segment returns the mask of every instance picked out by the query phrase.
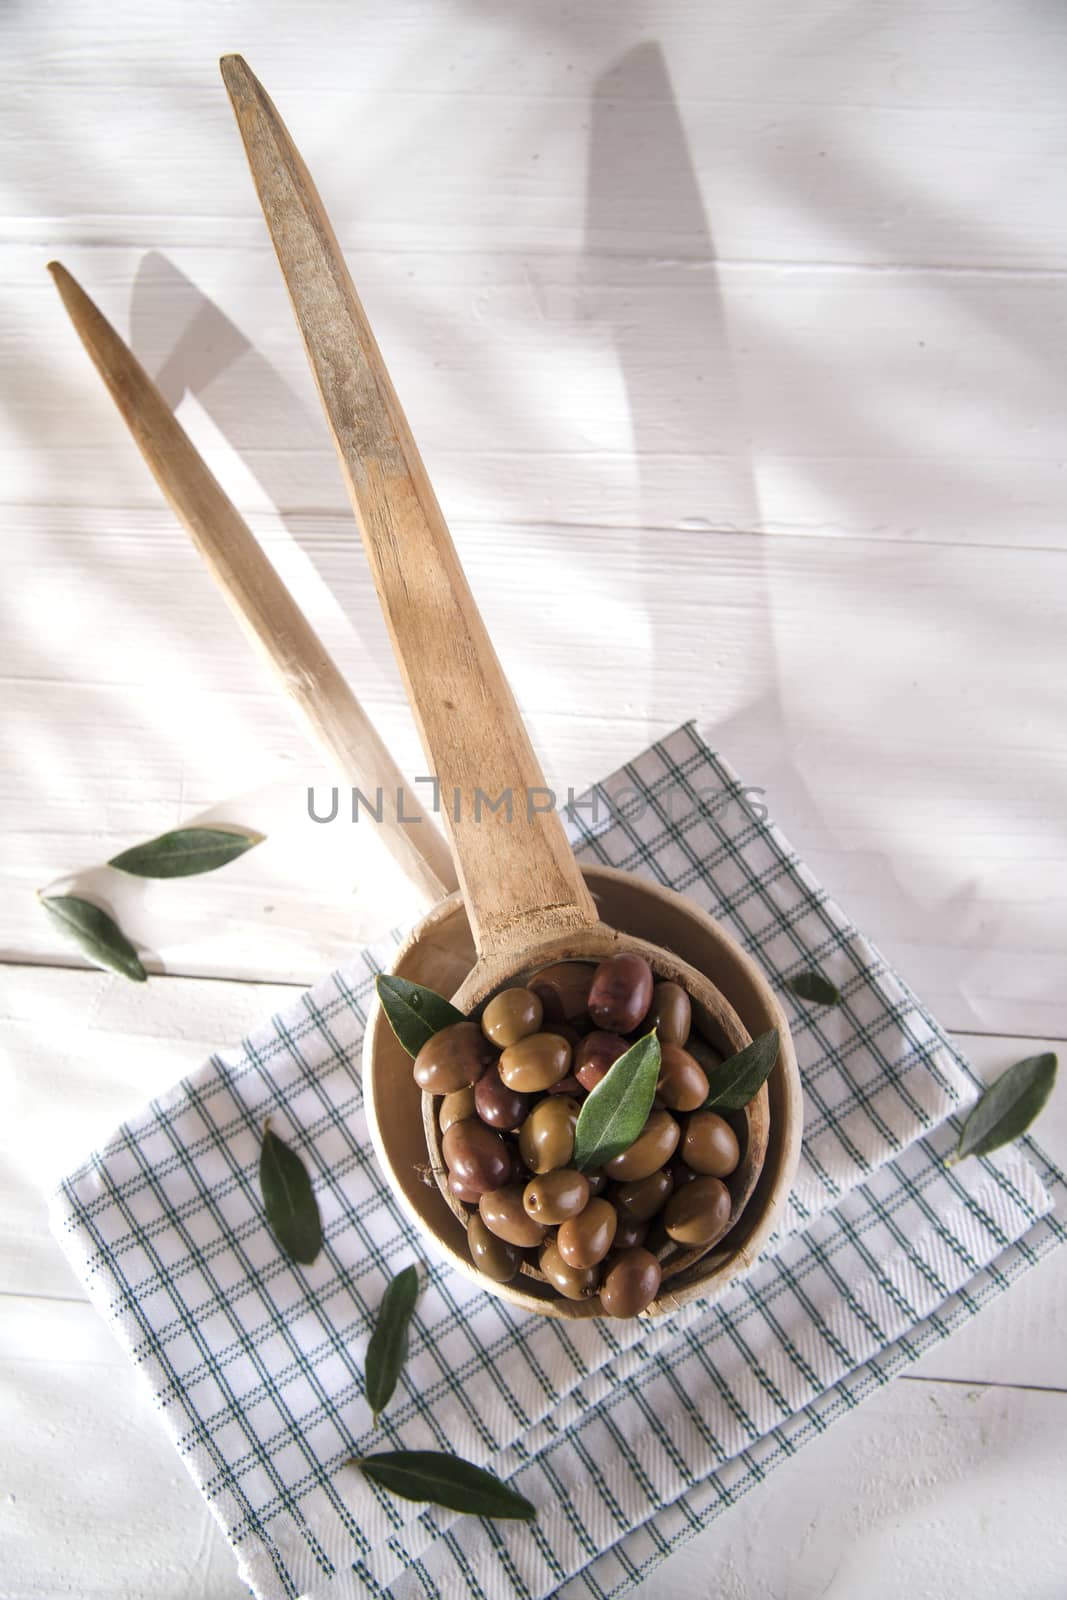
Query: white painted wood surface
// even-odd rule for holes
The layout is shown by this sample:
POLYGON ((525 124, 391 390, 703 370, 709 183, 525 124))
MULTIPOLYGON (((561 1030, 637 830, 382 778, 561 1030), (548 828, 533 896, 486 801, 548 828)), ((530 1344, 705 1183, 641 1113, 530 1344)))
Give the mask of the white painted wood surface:
MULTIPOLYGON (((823 878, 991 1075, 1038 1043, 1066 1038, 1066 662, 1067 24, 1055 6, 955 0, 729 4, 407 0, 373 14, 337 2, 56 0, 0 10, 0 490, 4 519, 0 1030, 6 1104, 0 1139, 0 1395, 8 1460, 0 1522, 3 1597, 238 1595, 228 1554, 127 1366, 45 1233, 43 1199, 50 1181, 127 1112, 415 903, 364 823, 317 826, 306 817, 306 785, 326 783, 154 488, 66 322, 43 266, 56 255, 80 276, 164 388, 410 772, 425 770, 215 64, 222 50, 241 49, 277 99, 320 183, 548 776, 560 792, 581 787, 687 716, 701 719, 823 878), (99 865, 120 846, 205 813, 262 828, 269 842, 216 878, 171 884, 125 883, 99 865), (32 891, 56 880, 112 904, 158 975, 142 990, 85 970, 43 922, 32 891)), ((743 1502, 645 1583, 641 1596, 847 1597, 1057 1594, 1062 1584, 1065 1274, 1054 1259, 743 1502)), ((1062 1096, 1042 1128, 1053 1154, 1067 1159, 1062 1096)))

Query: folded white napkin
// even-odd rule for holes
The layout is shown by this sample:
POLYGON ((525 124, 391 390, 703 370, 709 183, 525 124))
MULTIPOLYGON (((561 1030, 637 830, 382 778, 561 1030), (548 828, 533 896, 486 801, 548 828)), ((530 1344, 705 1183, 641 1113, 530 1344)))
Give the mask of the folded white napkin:
POLYGON ((786 1000, 803 1078, 806 1120, 802 1161, 786 1221, 753 1273, 712 1308, 698 1302, 655 1324, 530 1318, 454 1274, 404 1220, 378 1172, 365 1127, 358 1069, 365 1011, 394 944, 363 952, 230 1053, 219 1055, 126 1125, 59 1190, 53 1224, 79 1275, 146 1375, 182 1455, 234 1546, 243 1574, 259 1596, 538 1596, 619 1593, 741 1492, 1065 1236, 1051 1211, 1066 1192, 1061 1175, 1030 1145, 947 1170, 942 1159, 956 1138, 946 1119, 975 1092, 963 1061, 917 1000, 826 896, 729 770, 686 725, 600 786, 607 826, 586 829, 581 854, 676 887, 727 925, 775 981, 813 967, 839 985, 844 1003, 831 1009, 786 1000), (539 1509, 536 1523, 486 1523, 391 1497, 346 1464, 352 1456, 389 1448, 450 1449, 508 1479, 539 1509), (324 1251, 305 1269, 283 1258, 265 1225, 256 1172, 266 1116, 312 1171, 325 1229, 324 1251), (408 1365, 377 1430, 361 1393, 365 1347, 387 1279, 413 1260, 426 1264, 408 1365))

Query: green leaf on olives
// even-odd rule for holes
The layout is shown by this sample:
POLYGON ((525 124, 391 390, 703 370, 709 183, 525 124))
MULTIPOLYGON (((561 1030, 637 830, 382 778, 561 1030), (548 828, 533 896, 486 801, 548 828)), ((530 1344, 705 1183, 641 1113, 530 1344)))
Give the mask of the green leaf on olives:
POLYGON ((382 1299, 376 1323, 367 1350, 365 1365, 365 1396, 372 1410, 375 1424, 394 1393, 397 1382, 408 1353, 409 1329, 418 1293, 418 1274, 415 1265, 409 1265, 389 1282, 382 1299))
POLYGON ((729 1110, 742 1110, 755 1097, 775 1066, 779 1048, 778 1029, 772 1029, 759 1036, 747 1046, 719 1066, 709 1080, 710 1091, 702 1109, 729 1110))
POLYGON ((644 1128, 651 1110, 661 1063, 661 1049, 654 1030, 640 1039, 615 1061, 607 1073, 586 1098, 576 1123, 573 1163, 580 1171, 600 1167, 629 1148, 644 1128))
POLYGON ((1021 1136, 1031 1124, 1046 1103, 1055 1082, 1058 1062, 1055 1053, 1047 1052, 1015 1062, 984 1093, 969 1113, 962 1129, 957 1149, 949 1159, 950 1165, 969 1155, 985 1155, 1021 1136))
POLYGON ((537 1513, 531 1502, 488 1472, 448 1452, 399 1450, 355 1458, 351 1463, 359 1468, 367 1478, 405 1499, 428 1502, 460 1512, 489 1518, 534 1520, 537 1513))
POLYGON ((446 999, 434 991, 394 975, 382 973, 376 978, 376 989, 384 1013, 397 1039, 408 1054, 414 1058, 425 1043, 436 1033, 467 1018, 446 999))
POLYGON ((300 1156, 266 1126, 264 1131, 259 1164, 259 1181, 268 1223, 278 1243, 286 1254, 299 1263, 309 1265, 316 1259, 322 1244, 321 1219, 308 1172, 300 1156))
POLYGON ((840 990, 827 978, 815 971, 804 971, 784 980, 783 987, 797 998, 826 1006, 835 1006, 841 1004, 842 998, 840 990))

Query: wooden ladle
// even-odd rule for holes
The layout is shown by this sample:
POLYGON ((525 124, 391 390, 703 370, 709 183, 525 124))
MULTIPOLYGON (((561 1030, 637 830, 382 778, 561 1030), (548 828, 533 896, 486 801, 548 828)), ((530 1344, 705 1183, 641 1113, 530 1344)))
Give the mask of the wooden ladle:
MULTIPOLYGON (((594 900, 578 868, 511 692, 478 611, 419 454, 313 181, 269 97, 239 56, 222 60, 222 72, 345 477, 370 567, 426 753, 440 782, 444 812, 475 947, 475 963, 453 997, 459 1009, 472 1013, 499 988, 557 960, 599 960, 623 948, 644 954, 656 974, 684 984, 707 1028, 728 1051, 741 1048, 750 1037, 733 1008, 706 977, 674 953, 600 921, 594 900)), ((758 1181, 768 1137, 768 1099, 765 1087, 747 1109, 746 1181, 734 1195, 738 1215, 758 1181)), ((375 1015, 369 1023, 364 1061, 375 1052, 382 1019, 375 1015)), ((596 1315, 598 1304, 568 1301, 560 1315, 596 1315)))

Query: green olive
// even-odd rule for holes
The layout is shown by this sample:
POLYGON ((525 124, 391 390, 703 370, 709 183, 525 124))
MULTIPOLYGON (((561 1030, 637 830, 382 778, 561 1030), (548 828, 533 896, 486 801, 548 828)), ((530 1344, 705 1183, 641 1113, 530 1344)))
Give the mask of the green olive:
POLYGON ((496 1058, 496 1053, 476 1022, 464 1020, 437 1032, 422 1046, 415 1059, 413 1070, 416 1081, 424 1091, 436 1095, 446 1095, 475 1083, 485 1070, 496 1058))
POLYGON ((607 1200, 592 1198, 580 1214, 566 1220, 559 1226, 556 1241, 557 1251, 569 1267, 583 1269, 596 1266, 606 1256, 614 1241, 618 1220, 616 1210, 607 1200))
POLYGON ((725 1119, 713 1111, 699 1111, 688 1117, 680 1150, 681 1155, 686 1164, 696 1172, 718 1178, 727 1177, 736 1170, 740 1159, 740 1147, 736 1133, 725 1119))
POLYGON ((476 1116, 474 1089, 471 1085, 445 1095, 441 1103, 439 1113, 439 1122, 442 1135, 453 1123, 476 1116))
POLYGON ((695 1111, 702 1106, 708 1097, 708 1080, 701 1066, 689 1051, 678 1044, 666 1043, 661 1046, 661 1067, 656 1089, 661 1100, 670 1109, 685 1112, 695 1111))
POLYGON ((619 1318, 633 1317, 644 1311, 657 1294, 661 1283, 662 1273, 659 1260, 649 1251, 639 1246, 622 1251, 614 1258, 601 1287, 601 1305, 607 1315, 619 1318))
POLYGON ((708 1176, 701 1176, 677 1189, 665 1209, 664 1218, 667 1234, 677 1243, 691 1247, 704 1247, 713 1243, 725 1233, 729 1225, 732 1205, 729 1191, 719 1178, 708 1176))
POLYGON ((644 1024, 646 1028, 655 1028, 661 1044, 685 1045, 690 1033, 692 1012, 689 995, 682 986, 672 981, 662 981, 655 984, 653 991, 652 1002, 644 1024))
POLYGON ((570 1096, 549 1096, 535 1103, 523 1122, 518 1134, 519 1152, 526 1167, 534 1174, 541 1174, 566 1166, 573 1155, 575 1128, 580 1108, 578 1101, 570 1096))
POLYGON ((501 1049, 515 1044, 521 1039, 541 1029, 543 1014, 542 1000, 530 990, 522 987, 504 989, 490 1000, 482 1015, 481 1024, 484 1035, 501 1049))
POLYGON ((477 1203, 482 1222, 493 1235, 521 1249, 539 1245, 545 1237, 546 1227, 527 1213, 523 1203, 523 1188, 516 1184, 510 1184, 498 1189, 482 1194, 477 1203))
POLYGON ((569 1042, 560 1036, 549 1032, 539 1032, 526 1037, 504 1050, 499 1059, 500 1078, 508 1088, 523 1093, 534 1093, 547 1090, 567 1076, 571 1065, 572 1051, 569 1042))
POLYGON ((537 1222, 552 1225, 560 1224, 580 1213, 589 1201, 589 1182, 583 1174, 574 1169, 564 1168, 534 1178, 527 1184, 523 1193, 523 1204, 528 1216, 537 1222))
POLYGON ((614 1185, 610 1196, 620 1215, 636 1221, 647 1221, 661 1210, 673 1191, 673 1178, 667 1169, 659 1169, 643 1179, 632 1180, 614 1185))
POLYGON ((598 1267, 575 1268, 568 1265, 560 1254, 555 1241, 547 1241, 540 1254, 539 1266, 546 1279, 563 1297, 574 1300, 583 1300, 595 1294, 599 1278, 598 1267))
POLYGON ((642 1132, 628 1149, 605 1164, 605 1169, 611 1178, 621 1182, 648 1177, 669 1161, 678 1145, 680 1130, 674 1118, 666 1110, 652 1110, 642 1132))
POLYGON ((467 1232, 468 1247, 472 1261, 479 1270, 493 1280, 502 1283, 510 1281, 519 1271, 522 1260, 522 1251, 490 1231, 479 1214, 473 1214, 468 1221, 467 1232))

